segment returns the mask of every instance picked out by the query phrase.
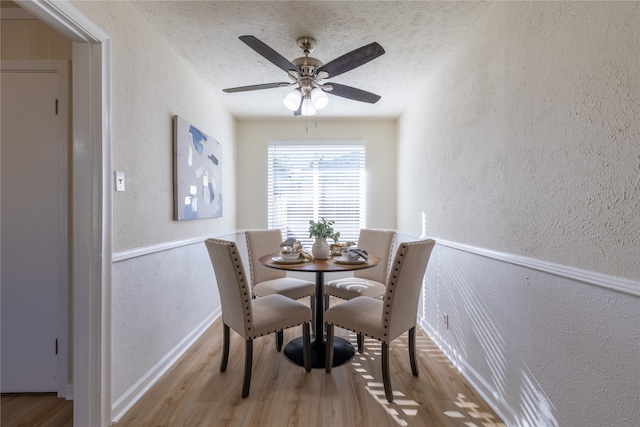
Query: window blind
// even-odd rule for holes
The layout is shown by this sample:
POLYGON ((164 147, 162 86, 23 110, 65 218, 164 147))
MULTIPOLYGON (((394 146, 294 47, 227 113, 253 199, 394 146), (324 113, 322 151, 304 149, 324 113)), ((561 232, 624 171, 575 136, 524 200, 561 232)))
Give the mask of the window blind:
POLYGON ((365 152, 366 144, 362 142, 334 142, 318 143, 270 142, 268 146, 268 228, 282 230, 284 238, 295 237, 309 248, 313 241, 308 232, 310 219, 316 221, 321 217, 335 221, 334 230, 340 233, 340 242, 357 240, 360 229, 365 227, 365 194, 366 189, 365 170, 365 152))

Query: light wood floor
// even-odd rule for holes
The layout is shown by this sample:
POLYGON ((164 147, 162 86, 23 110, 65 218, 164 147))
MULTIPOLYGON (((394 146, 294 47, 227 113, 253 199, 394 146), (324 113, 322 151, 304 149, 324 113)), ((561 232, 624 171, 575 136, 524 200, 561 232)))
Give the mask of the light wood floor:
MULTIPOLYGON (((314 427, 424 426, 433 427, 504 427, 503 423, 421 330, 417 335, 417 353, 420 377, 412 377, 409 361, 406 333, 390 345, 390 370, 395 399, 392 404, 386 401, 381 380, 380 344, 373 340, 365 340, 365 354, 357 354, 349 364, 334 368, 329 375, 322 369, 315 369, 307 374, 303 368, 293 364, 275 350, 273 335, 257 339, 254 344, 254 361, 250 396, 245 399, 240 398, 244 363, 244 341, 232 331, 229 363, 226 373, 219 372, 222 335, 222 326, 219 318, 179 360, 117 423, 117 427, 147 427, 155 426, 178 427, 240 426, 247 427, 297 426, 314 427)), ((59 427, 72 425, 65 421, 54 421, 57 412, 53 411, 49 423, 41 422, 48 418, 10 419, 17 413, 10 410, 11 400, 2 396, 2 427, 25 426, 59 427)), ((336 327, 335 334, 356 343, 356 335, 336 327)), ((285 343, 302 334, 299 327, 285 331, 285 343)), ((27 410, 20 413, 26 417, 27 410)))
POLYGON ((3 394, 0 403, 0 425, 3 427, 72 427, 73 409, 73 402, 58 398, 55 393, 30 393, 26 394, 3 394))
MULTIPOLYGON (((380 344, 373 340, 365 340, 365 354, 357 354, 349 364, 334 368, 329 375, 322 369, 314 369, 309 373, 288 361, 282 353, 276 352, 274 336, 261 337, 254 342, 254 361, 250 395, 245 399, 240 398, 244 365, 244 341, 232 331, 229 365, 225 373, 219 371, 222 335, 222 326, 219 318, 183 356, 117 423, 117 427, 160 426, 244 426, 367 427, 371 426, 488 427, 505 426, 497 416, 470 386, 427 336, 421 331, 416 335, 420 377, 412 377, 409 361, 406 333, 391 344, 390 370, 395 399, 393 403, 386 402, 381 381, 380 344)), ((285 331, 285 343, 302 334, 299 327, 285 331)), ((355 343, 356 335, 336 327, 335 333, 355 343)))

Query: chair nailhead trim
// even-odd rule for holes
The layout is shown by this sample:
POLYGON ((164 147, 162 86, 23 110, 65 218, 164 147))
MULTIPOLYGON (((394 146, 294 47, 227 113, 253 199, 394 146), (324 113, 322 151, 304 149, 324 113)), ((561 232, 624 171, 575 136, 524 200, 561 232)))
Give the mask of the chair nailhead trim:
MULTIPOLYGON (((346 327, 340 324, 328 322, 326 322, 326 324, 352 331, 352 332, 375 339, 377 339, 377 338, 369 334, 346 327)), ((387 335, 385 334, 384 334, 385 336, 387 335)))
POLYGON ((265 332, 262 333, 258 336, 265 336, 274 333, 282 331, 286 329, 287 329, 301 325, 303 325, 309 323, 310 325, 310 322, 301 322, 303 323, 298 323, 283 327, 282 329, 278 329, 265 332))

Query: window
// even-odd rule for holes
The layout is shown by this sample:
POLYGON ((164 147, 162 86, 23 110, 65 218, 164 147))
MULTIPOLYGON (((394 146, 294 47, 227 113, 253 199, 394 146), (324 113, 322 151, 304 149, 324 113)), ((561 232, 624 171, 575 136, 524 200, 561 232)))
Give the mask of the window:
POLYGON ((360 231, 365 225, 365 142, 271 142, 268 146, 268 228, 273 229, 281 229, 286 237, 295 237, 307 246, 313 244, 308 234, 309 220, 317 220, 322 217, 335 221, 334 230, 340 233, 340 241, 356 241, 360 231))

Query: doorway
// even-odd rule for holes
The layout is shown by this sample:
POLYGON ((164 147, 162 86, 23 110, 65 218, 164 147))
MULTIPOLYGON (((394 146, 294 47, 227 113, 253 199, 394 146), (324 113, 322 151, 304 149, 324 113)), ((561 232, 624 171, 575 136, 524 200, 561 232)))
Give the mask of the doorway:
POLYGON ((106 426, 111 424, 110 353, 110 322, 111 228, 111 165, 110 158, 111 142, 110 37, 70 3, 53 0, 19 2, 19 5, 73 41, 72 74, 72 147, 70 158, 72 178, 70 189, 72 204, 70 212, 74 222, 70 225, 71 262, 73 267, 70 274, 73 296, 71 311, 73 320, 72 346, 73 410, 74 426, 106 426))

